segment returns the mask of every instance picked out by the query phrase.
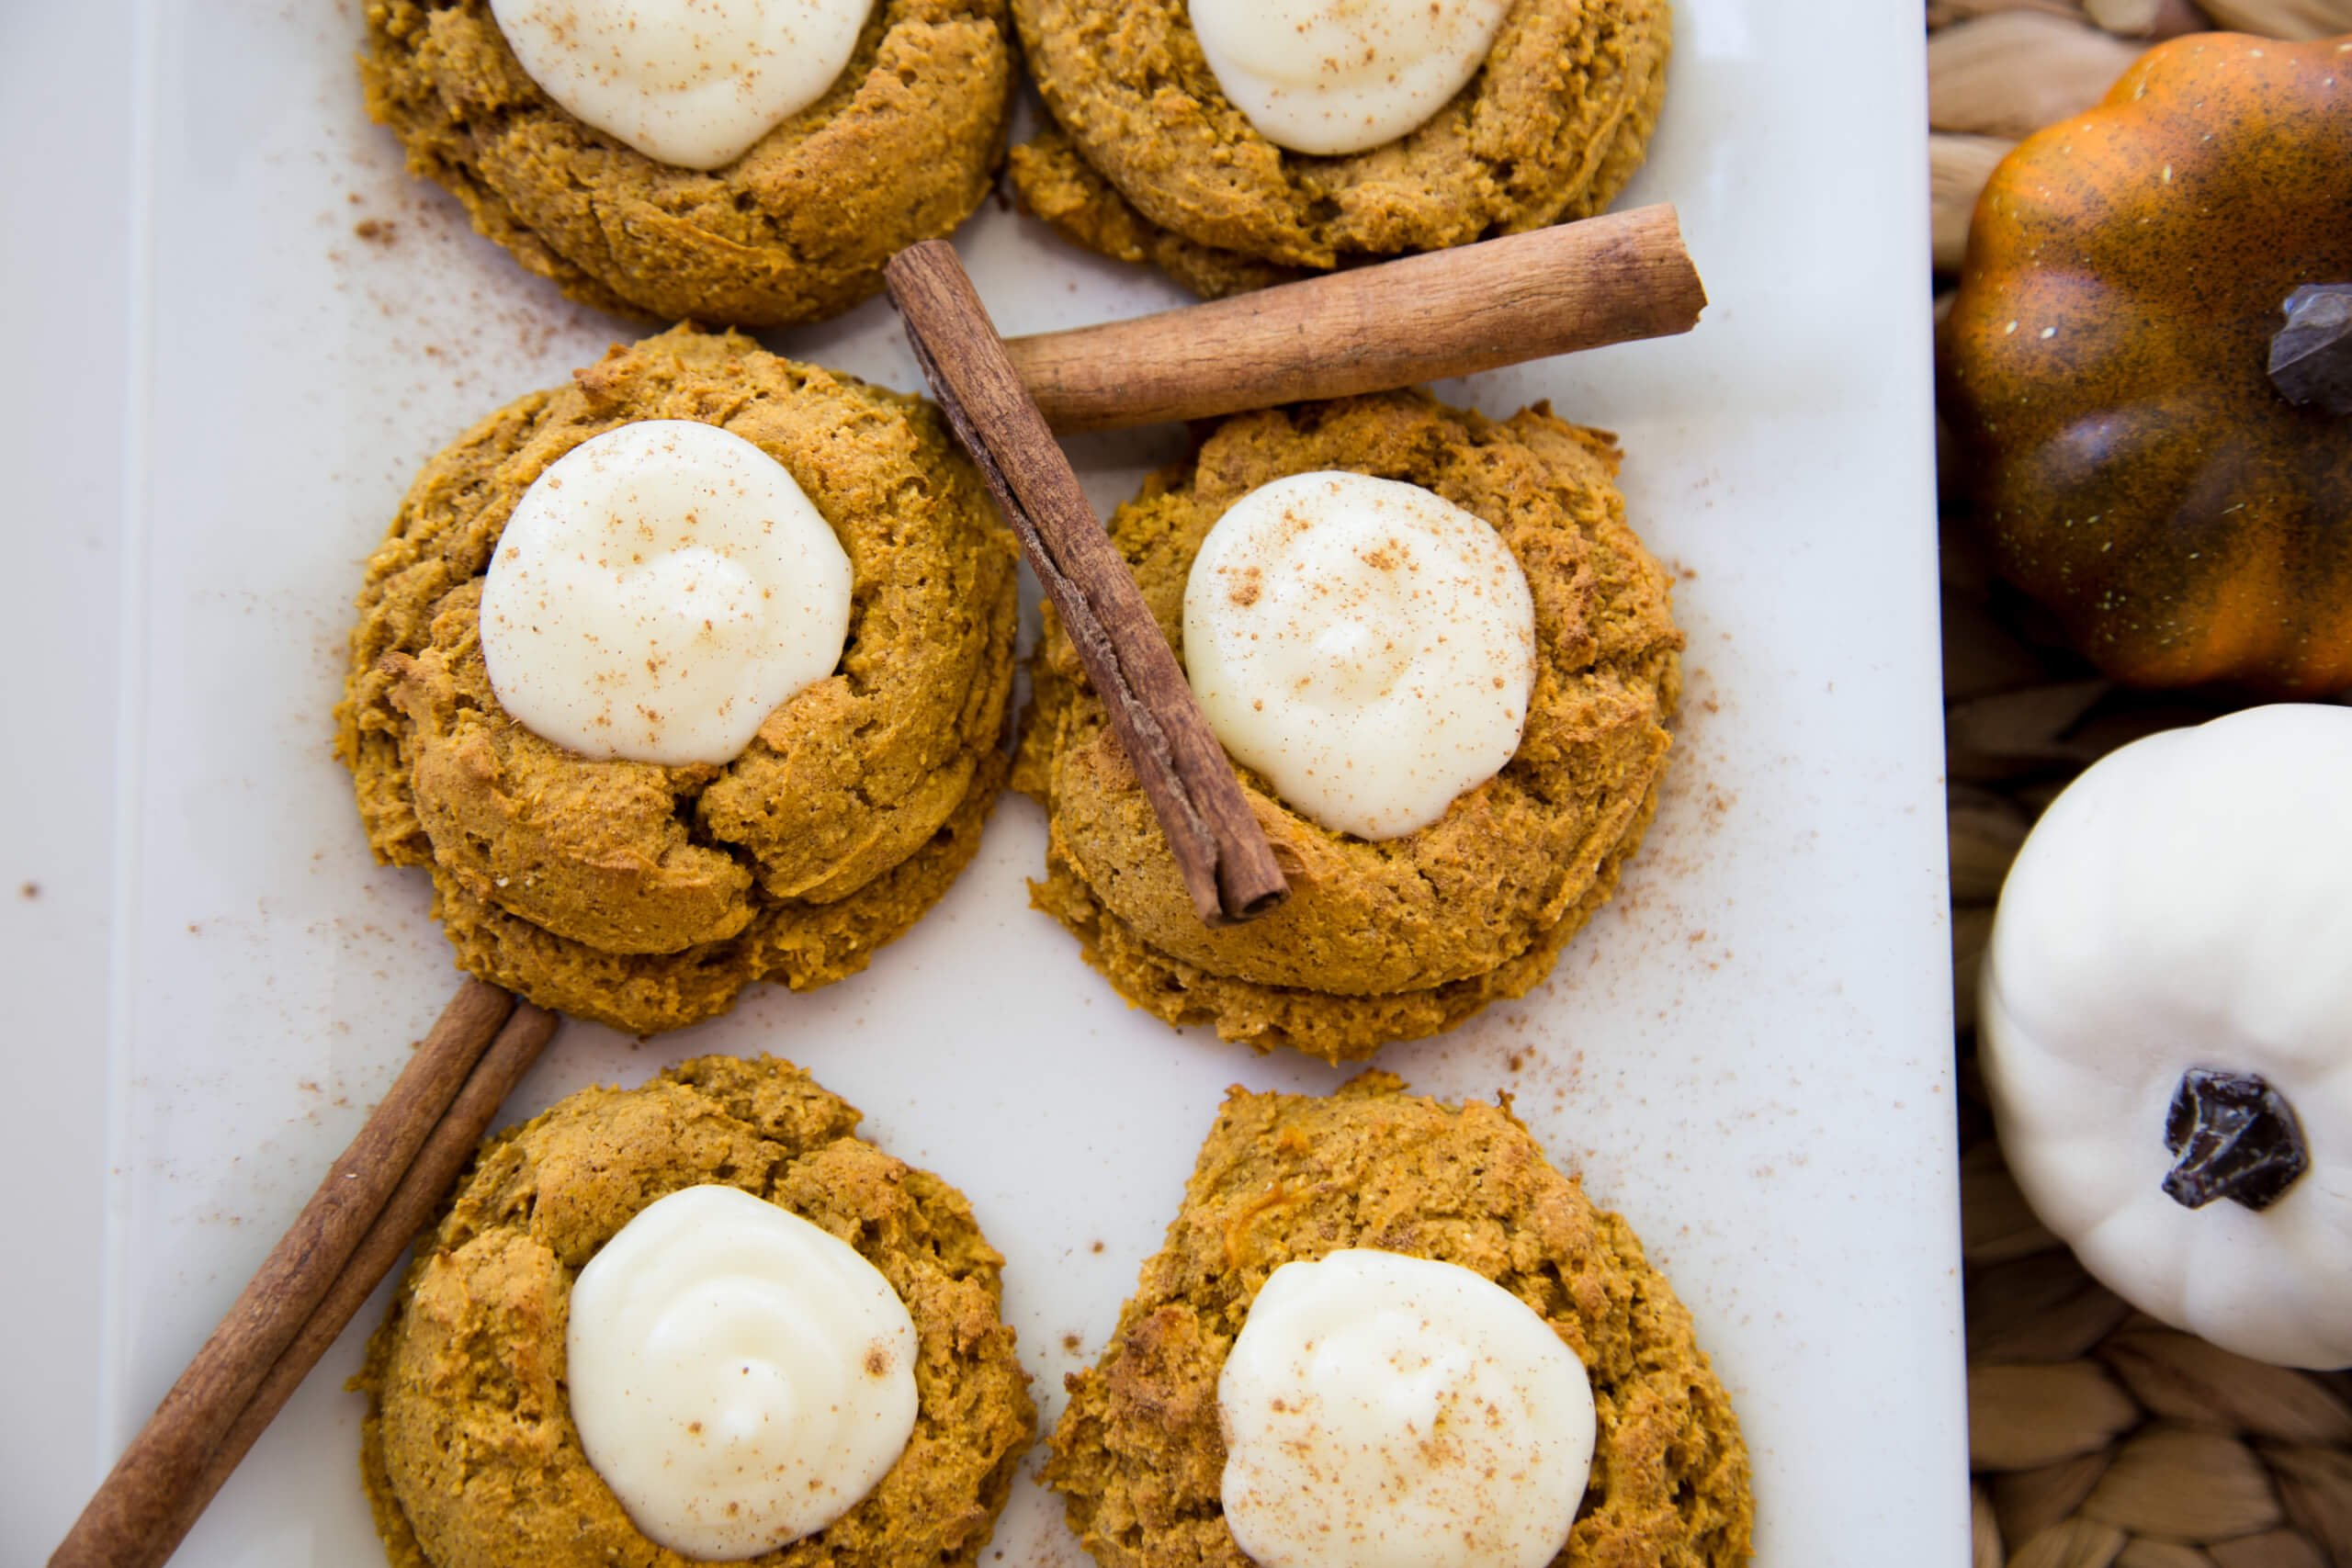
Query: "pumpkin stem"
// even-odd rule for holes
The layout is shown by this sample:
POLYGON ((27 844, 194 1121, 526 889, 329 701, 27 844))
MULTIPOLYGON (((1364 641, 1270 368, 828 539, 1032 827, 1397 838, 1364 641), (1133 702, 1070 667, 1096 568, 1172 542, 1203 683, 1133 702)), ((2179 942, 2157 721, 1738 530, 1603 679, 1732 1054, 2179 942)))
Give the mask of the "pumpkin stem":
POLYGON ((2269 378, 2280 395, 2297 405, 2316 406, 2338 416, 2352 415, 2352 283, 2301 286, 2281 305, 2287 323, 2273 336, 2268 364, 2269 378))
POLYGON ((2165 1148, 2179 1157, 2162 1183, 2165 1193, 2192 1211, 2226 1197, 2256 1213, 2275 1203, 2308 1168, 2308 1151, 2299 1121, 2288 1101, 2260 1076, 2192 1068, 2184 1074, 2167 1111, 2165 1148))

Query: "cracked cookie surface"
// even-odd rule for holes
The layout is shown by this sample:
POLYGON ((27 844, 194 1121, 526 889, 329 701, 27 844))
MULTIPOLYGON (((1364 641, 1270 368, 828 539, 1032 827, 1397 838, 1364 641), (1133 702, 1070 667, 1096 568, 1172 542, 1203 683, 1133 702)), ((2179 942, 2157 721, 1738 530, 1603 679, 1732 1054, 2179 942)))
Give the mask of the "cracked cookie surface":
POLYGON ((411 172, 446 186, 465 205, 477 229, 581 303, 625 314, 742 326, 788 325, 833 316, 879 291, 884 263, 904 245, 950 232, 980 204, 1004 147, 1015 70, 1004 0, 878 0, 848 66, 819 100, 778 126, 733 163, 707 173, 662 164, 572 118, 531 80, 499 31, 488 0, 373 0, 360 71, 368 112, 403 142, 411 172))
POLYGON ((704 1183, 733 1185, 806 1219, 856 1248, 903 1300, 917 1329, 918 1420, 907 1448, 871 1495, 824 1530, 751 1561, 763 1568, 952 1568, 978 1561, 1035 1432, 1035 1411, 1001 1307, 1001 1264, 958 1190, 854 1136, 860 1114, 787 1062, 713 1056, 684 1062, 635 1090, 589 1089, 487 1144, 446 1213, 423 1239, 354 1384, 370 1402, 362 1430, 362 1473, 392 1568, 684 1567, 691 1561, 643 1537, 582 1454, 564 1387, 569 1291, 581 1268, 634 1215, 666 1194, 704 1183))
POLYGON ((1026 208, 1073 242, 1119 259, 1152 262, 1202 295, 1225 295, 1356 260, 1448 247, 1602 211, 1640 165, 1663 100, 1671 22, 1666 0, 1516 0, 1478 75, 1430 119, 1398 141, 1360 153, 1321 157, 1289 152, 1266 140, 1222 94, 1179 0, 1011 0, 1027 57, 1055 124, 1012 154, 1012 186, 1026 208))
POLYGON ((773 978, 800 989, 853 974, 943 894, 975 850, 983 819, 1003 781, 1016 602, 1012 546, 973 471, 930 404, 763 353, 746 339, 680 329, 609 355, 564 388, 529 395, 490 416, 425 466, 368 566, 336 740, 379 859, 431 870, 435 909, 464 968, 545 1006, 643 1033, 723 1012, 744 985, 773 978), (854 573, 849 640, 837 671, 779 705, 741 756, 721 766, 588 760, 530 733, 500 708, 483 661, 477 618, 482 576, 513 507, 544 468, 582 442, 629 421, 697 419, 749 439, 789 470, 844 547, 854 573))
POLYGON ((1211 1022, 1224 1038, 1343 1061, 1449 1028, 1491 1001, 1522 994, 1543 979, 1561 948, 1609 896, 1654 812, 1679 689, 1679 649, 1667 576, 1624 523, 1613 439, 1532 409, 1499 423, 1415 393, 1396 393, 1239 416, 1217 427, 1189 463, 1153 478, 1109 526, 1163 633, 1182 658, 1182 598, 1193 561, 1211 526, 1243 494, 1284 475, 1334 468, 1421 485, 1490 524, 1523 570, 1534 602, 1539 668, 1521 746, 1499 774, 1459 796, 1437 823, 1378 843, 1324 829, 1286 807, 1245 769, 1243 789, 1292 886, 1283 906, 1246 924, 1211 929, 1199 920, 1136 775, 1056 618, 1050 615, 1032 667, 1034 701, 1024 724, 1013 783, 1046 804, 1050 827, 1046 872, 1033 900, 1079 935, 1088 958, 1129 1002, 1175 1024, 1211 1022))
POLYGON ((1280 1265, 1356 1247, 1466 1267, 1513 1294, 1544 1318, 1584 1364, 1594 1393, 1599 1438, 1587 1490, 1557 1568, 1733 1568, 1748 1561, 1753 1514, 1748 1458, 1726 1395, 1694 1337, 1690 1317, 1620 1216, 1594 1208, 1575 1180, 1557 1172, 1506 1106, 1452 1105, 1408 1094, 1396 1077, 1371 1072, 1328 1097, 1229 1091, 1159 1251, 1148 1261, 1097 1365, 1066 1378, 1070 1399, 1054 1433, 1044 1480, 1064 1495, 1069 1523, 1102 1568, 1249 1568, 1222 1516, 1218 1377, 1258 1291, 1280 1265))

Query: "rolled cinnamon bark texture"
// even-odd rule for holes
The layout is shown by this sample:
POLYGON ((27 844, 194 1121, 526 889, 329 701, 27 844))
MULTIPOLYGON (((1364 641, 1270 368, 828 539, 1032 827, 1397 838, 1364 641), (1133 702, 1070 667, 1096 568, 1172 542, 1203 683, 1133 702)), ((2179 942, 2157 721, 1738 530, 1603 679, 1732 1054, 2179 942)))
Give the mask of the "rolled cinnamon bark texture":
POLYGON ((51 1568, 154 1568, 168 1558, 245 1453, 405 1249, 479 1145, 504 1098, 537 1058, 557 1026, 554 1016, 475 979, 458 991, 312 1198, 117 1463, 49 1562, 51 1568))
POLYGON ((1209 417, 1284 403, 1386 390, 1599 346, 1687 333, 1708 302, 1670 205, 1657 205, 1347 271, 1129 321, 1011 340, 1005 349, 1049 426, 1065 433, 1209 417))
POLYGON ((1022 381, 955 251, 941 241, 902 250, 885 271, 916 356, 952 428, 968 451, 1043 587, 1071 632, 1166 835, 1200 918, 1211 925, 1242 921, 1267 912, 1287 896, 1287 885, 1224 752, 1127 570, 1022 381))

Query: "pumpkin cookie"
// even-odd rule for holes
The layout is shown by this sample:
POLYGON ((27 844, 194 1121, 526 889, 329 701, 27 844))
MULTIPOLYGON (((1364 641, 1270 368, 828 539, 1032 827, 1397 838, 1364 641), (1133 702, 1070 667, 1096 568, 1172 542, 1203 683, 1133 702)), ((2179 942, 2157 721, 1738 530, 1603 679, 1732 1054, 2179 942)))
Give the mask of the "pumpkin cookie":
POLYGON ((1051 614, 1032 669, 1035 697, 1025 722, 1013 783, 1046 804, 1051 822, 1046 873, 1032 897, 1080 937, 1088 958, 1130 1002, 1174 1024, 1204 1023, 1263 1051, 1283 1044, 1336 1062, 1449 1028, 1492 1000, 1522 995, 1544 976, 1564 943, 1608 897, 1654 812, 1679 689, 1679 648, 1666 574, 1624 524, 1612 439, 1532 409, 1498 423, 1414 392, 1242 415, 1217 427, 1189 463, 1158 476, 1109 525, 1160 626, 1182 657, 1187 580, 1210 530, 1239 498, 1285 476, 1335 470, 1417 484, 1490 525, 1523 573, 1533 604, 1533 681, 1518 744, 1497 773, 1462 794, 1429 824, 1376 841, 1321 826, 1279 798, 1265 778, 1245 768, 1243 786, 1291 882, 1287 902, 1248 924, 1210 929, 1197 918, 1148 805, 1066 637, 1051 614))
MULTIPOLYGON (((1182 1203, 1095 1368, 1069 1376, 1069 1403, 1053 1436, 1045 1481, 1064 1494, 1069 1524, 1103 1568, 1246 1568, 1228 1434, 1243 1429, 1231 1362, 1261 1324, 1271 1279, 1302 1262, 1385 1254, 1455 1266, 1522 1303, 1581 1362, 1590 1396, 1591 1466, 1555 1568, 1643 1563, 1682 1568, 1731 1568, 1748 1560, 1753 1511, 1747 1453, 1725 1393, 1694 1340, 1690 1319, 1620 1217, 1593 1208, 1576 1181, 1558 1173, 1510 1111, 1475 1102, 1456 1107, 1407 1094, 1396 1077, 1373 1072, 1329 1097, 1231 1092, 1200 1154, 1182 1203)), ((1376 1336, 1369 1325, 1329 1322, 1323 1371, 1376 1336)), ((1348 1382, 1320 1390, 1325 1400, 1364 1387, 1364 1368, 1353 1367, 1348 1382)), ((1369 1440, 1371 1422, 1349 1427, 1349 1444, 1369 1440)), ((1292 1510, 1321 1506, 1306 1495, 1292 1510)))
POLYGON ((1001 784, 1016 609, 1013 547, 968 463, 928 403, 763 353, 745 339, 678 330, 609 355, 564 388, 530 395, 491 416, 426 465, 368 567, 336 741, 379 860, 426 868, 461 967, 551 1008, 644 1033, 723 1012, 745 985, 771 978, 802 989, 854 973, 940 897, 974 852, 985 814, 1001 784), (594 760, 534 734, 506 713, 491 683, 480 624, 485 575, 516 503, 550 464, 621 426, 656 419, 700 422, 743 438, 789 471, 845 552, 851 574, 847 644, 836 668, 771 711, 740 755, 722 764, 594 760))
POLYGON ((1664 96, 1671 24, 1667 0, 1511 0, 1476 75, 1436 112, 1392 141, 1349 153, 1310 154, 1276 144, 1227 96, 1181 0, 1012 0, 1012 13, 1054 126, 1012 154, 1012 186, 1024 206, 1072 242, 1117 259, 1155 263, 1194 291, 1213 298, 1356 261, 1456 245, 1603 211, 1641 164, 1664 96))
POLYGON ((525 68, 485 0, 373 0, 361 73, 369 114, 400 137, 413 172, 446 186, 465 204, 478 230, 574 299, 599 309, 662 320, 762 326, 808 322, 838 314, 879 291, 884 263, 905 244, 951 232, 984 198, 1004 145, 1014 72, 1003 0, 876 0, 843 67, 816 99, 778 123, 733 160, 707 169, 665 164, 569 113, 525 68))
MULTIPOLYGON (((369 1399, 362 1433, 362 1473, 393 1568, 452 1568, 456 1565, 683 1564, 687 1559, 640 1531, 641 1499, 625 1509, 596 1439, 581 1385, 597 1368, 579 1362, 584 1271, 658 1202, 692 1198, 772 1206, 824 1250, 854 1248, 846 1264, 897 1303, 913 1382, 912 1430, 877 1481, 820 1529, 752 1560, 773 1568, 924 1568, 977 1562, 1035 1431, 1035 1411, 1001 1307, 1001 1263, 956 1190, 854 1136, 860 1114, 786 1062, 714 1056, 682 1063, 633 1091, 592 1088, 489 1142, 404 1277, 354 1386, 369 1399)), ((736 1290, 729 1313, 695 1315, 691 1291, 670 1318, 724 1337, 764 1303, 736 1290)), ((762 1440, 757 1421, 718 1443, 730 1460, 762 1440)), ((804 1319, 785 1343, 824 1334, 804 1319)), ((815 1419, 786 1403, 775 1422, 815 1419)), ((658 1292, 666 1281, 639 1274, 631 1286, 658 1292)), ((865 1374, 903 1376, 905 1369, 867 1363, 865 1374)), ((691 1463, 695 1443, 680 1438, 673 1457, 691 1463)), ((775 1353, 770 1339, 746 1354, 775 1353)))

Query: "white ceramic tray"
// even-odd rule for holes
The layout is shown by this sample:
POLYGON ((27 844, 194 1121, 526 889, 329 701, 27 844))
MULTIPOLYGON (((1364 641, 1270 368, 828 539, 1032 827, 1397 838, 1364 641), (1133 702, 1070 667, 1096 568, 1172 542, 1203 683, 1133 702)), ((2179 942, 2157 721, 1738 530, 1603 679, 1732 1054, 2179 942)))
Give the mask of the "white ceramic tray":
MULTIPOLYGON (((1529 999, 1380 1059, 1424 1090, 1511 1095, 1555 1157, 1632 1221, 1691 1308, 1754 1450, 1759 1563, 1961 1563, 1966 1539, 1933 567, 1919 33, 1914 12, 1884 4, 1686 0, 1667 109, 1649 164, 1625 201, 1674 199, 1714 302, 1695 335, 1500 373, 1440 390, 1500 413, 1535 399, 1623 434, 1634 522, 1679 574, 1689 690, 1663 809, 1622 892, 1529 999)), ((405 177, 392 141, 361 118, 352 70, 357 5, 150 4, 143 227, 130 518, 111 1108, 114 1144, 100 1416, 108 1451, 141 1419, 395 1070, 455 981, 419 876, 372 866, 327 739, 356 572, 420 461, 484 411, 587 362, 630 327, 569 306, 469 232, 451 202, 405 177)), ((1007 1260, 1007 1308, 1049 1423, 1064 1372, 1097 1353, 1228 1082, 1324 1089, 1341 1075, 1173 1032, 1124 1009, 1024 894, 1044 840, 1037 810, 1006 798, 973 867, 933 915, 857 978, 809 997, 761 991, 722 1021, 646 1043, 570 1024, 511 1111, 707 1050, 787 1054, 865 1110, 872 1136, 962 1186, 1007 1260)), ((363 1564, 376 1558, 354 1464, 359 1401, 345 1393, 372 1308, 257 1448, 182 1552, 187 1564, 363 1564)), ((957 242, 1008 333, 1080 323, 1176 303, 1167 285, 1084 258, 994 205, 957 242)), ((899 388, 921 385, 891 315, 878 303, 776 346, 899 388)), ((1073 446, 1091 495, 1106 508, 1182 440, 1168 430, 1073 446)), ((1056 1506, 1024 1479, 999 1530, 1006 1562, 1080 1562, 1056 1506)))

